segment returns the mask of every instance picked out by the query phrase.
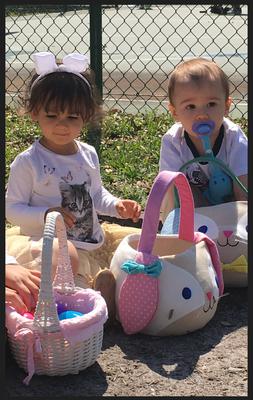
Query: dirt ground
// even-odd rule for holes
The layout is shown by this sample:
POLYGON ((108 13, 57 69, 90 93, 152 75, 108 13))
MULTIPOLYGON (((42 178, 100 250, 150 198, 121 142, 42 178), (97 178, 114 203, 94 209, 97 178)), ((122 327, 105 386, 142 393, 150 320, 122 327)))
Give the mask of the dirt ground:
POLYGON ((17 366, 7 345, 6 360, 6 398, 41 398, 45 400, 57 397, 62 399, 69 398, 93 396, 101 397, 106 396, 177 396, 181 397, 192 396, 223 396, 248 396, 247 349, 247 324, 248 320, 247 289, 237 289, 224 290, 229 294, 221 299, 214 317, 203 329, 187 335, 174 337, 155 337, 138 334, 129 336, 125 335, 119 324, 105 329, 102 350, 95 364, 76 375, 71 375, 60 377, 38 376, 34 375, 28 387, 21 382, 27 374, 17 366))

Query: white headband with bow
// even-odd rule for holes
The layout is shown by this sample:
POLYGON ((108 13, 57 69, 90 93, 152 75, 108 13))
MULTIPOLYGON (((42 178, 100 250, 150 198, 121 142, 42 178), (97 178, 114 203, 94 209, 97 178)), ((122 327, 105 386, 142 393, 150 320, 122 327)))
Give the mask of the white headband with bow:
POLYGON ((89 65, 89 61, 88 56, 77 53, 73 53, 66 55, 63 59, 62 64, 58 65, 56 64, 55 57, 51 52, 40 52, 32 55, 32 58, 35 64, 36 73, 39 75, 32 84, 31 90, 39 80, 45 76, 53 72, 59 71, 72 73, 76 75, 85 81, 90 88, 90 84, 88 80, 80 73, 85 71, 89 65))

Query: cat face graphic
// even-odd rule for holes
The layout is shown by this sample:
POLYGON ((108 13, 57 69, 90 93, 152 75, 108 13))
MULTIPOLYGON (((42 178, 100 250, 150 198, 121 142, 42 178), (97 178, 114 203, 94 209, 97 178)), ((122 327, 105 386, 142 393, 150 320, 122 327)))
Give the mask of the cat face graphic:
POLYGON ((80 185, 72 185, 65 182, 60 182, 59 187, 62 197, 62 204, 61 202, 62 207, 67 208, 75 217, 80 218, 85 217, 87 210, 91 208, 92 201, 88 189, 87 191, 87 186, 86 182, 80 185))

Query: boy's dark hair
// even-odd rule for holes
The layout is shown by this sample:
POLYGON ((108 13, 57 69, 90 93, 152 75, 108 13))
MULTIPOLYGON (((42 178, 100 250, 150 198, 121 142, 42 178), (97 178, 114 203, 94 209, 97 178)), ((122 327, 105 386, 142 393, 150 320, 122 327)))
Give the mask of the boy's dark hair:
POLYGON ((228 78, 224 72, 214 61, 208 60, 204 58, 194 58, 181 63, 174 69, 170 75, 169 79, 168 88, 168 95, 170 103, 173 105, 173 101, 175 93, 175 86, 177 82, 190 82, 201 83, 207 81, 213 81, 220 80, 221 84, 223 88, 226 101, 229 96, 229 82, 228 78))
POLYGON ((38 76, 38 74, 34 74, 26 89, 25 96, 22 100, 22 105, 25 113, 37 112, 43 106, 47 112, 52 105, 54 110, 60 111, 62 112, 67 109, 71 113, 76 113, 80 114, 84 122, 96 122, 101 120, 103 114, 102 112, 101 101, 94 83, 94 78, 92 75, 92 71, 83 73, 82 74, 89 83, 73 73, 61 71, 55 71, 44 76, 36 82, 32 87, 33 83, 38 76))

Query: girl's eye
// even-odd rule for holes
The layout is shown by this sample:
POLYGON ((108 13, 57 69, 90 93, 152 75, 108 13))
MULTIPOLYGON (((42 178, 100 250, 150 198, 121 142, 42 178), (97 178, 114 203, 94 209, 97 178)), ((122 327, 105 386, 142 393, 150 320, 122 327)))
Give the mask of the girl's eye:
POLYGON ((71 119, 77 119, 79 117, 76 115, 72 115, 67 118, 71 119))
POLYGON ((216 105, 216 103, 214 102, 210 102, 209 104, 208 102, 208 107, 215 107, 216 105))
POLYGON ((47 115, 47 118, 56 118, 56 115, 47 115))

